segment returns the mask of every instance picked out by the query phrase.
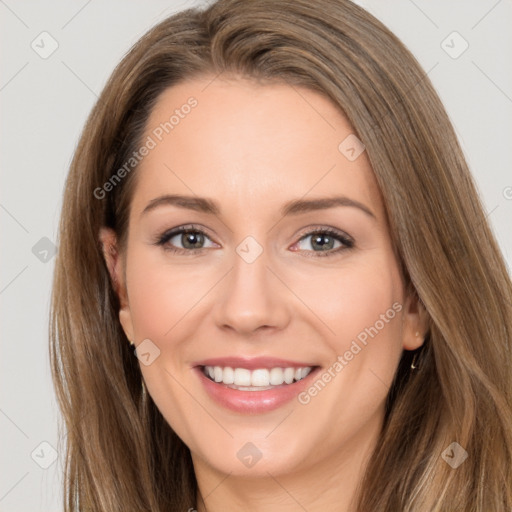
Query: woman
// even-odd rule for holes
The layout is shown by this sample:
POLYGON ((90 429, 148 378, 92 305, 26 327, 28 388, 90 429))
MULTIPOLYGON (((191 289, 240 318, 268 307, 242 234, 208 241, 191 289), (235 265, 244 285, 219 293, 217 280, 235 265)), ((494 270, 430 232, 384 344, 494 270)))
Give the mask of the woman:
POLYGON ((450 122, 426 75, 403 45, 376 19, 348 1, 220 0, 204 10, 188 10, 165 20, 144 36, 115 69, 87 123, 66 183, 52 305, 51 352, 54 381, 67 428, 66 510, 198 510, 469 511, 511 510, 512 504, 512 459, 511 284, 450 122))

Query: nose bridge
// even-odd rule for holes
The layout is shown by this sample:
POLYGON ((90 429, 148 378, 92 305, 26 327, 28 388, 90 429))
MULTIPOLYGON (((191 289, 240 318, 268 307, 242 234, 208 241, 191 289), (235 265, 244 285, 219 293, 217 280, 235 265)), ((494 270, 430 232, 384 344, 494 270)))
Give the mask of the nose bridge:
POLYGON ((261 243, 252 236, 248 236, 236 246, 232 261, 232 269, 226 277, 225 281, 220 288, 216 303, 216 322, 219 327, 229 327, 241 333, 250 333, 263 326, 278 328, 283 328, 289 320, 289 308, 284 287, 269 268, 273 266, 271 256, 261 243))

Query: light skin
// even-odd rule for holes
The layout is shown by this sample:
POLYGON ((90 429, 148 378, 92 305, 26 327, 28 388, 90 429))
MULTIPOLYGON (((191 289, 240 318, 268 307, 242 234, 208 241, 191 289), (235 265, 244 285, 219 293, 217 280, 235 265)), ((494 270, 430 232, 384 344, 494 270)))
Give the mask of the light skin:
POLYGON ((406 294, 390 238, 385 211, 366 152, 351 162, 337 147, 354 130, 333 103, 316 92, 286 85, 261 85, 239 77, 223 78, 208 77, 179 84, 163 92, 149 118, 146 136, 193 95, 199 103, 140 163, 131 206, 126 250, 116 250, 116 234, 105 228, 100 233, 106 261, 121 303, 120 320, 127 337, 137 345, 149 338, 160 350, 160 355, 150 366, 140 365, 147 390, 167 421, 190 449, 200 492, 196 509, 211 512, 230 510, 271 511, 353 511, 356 489, 381 428, 386 397, 403 350, 412 350, 421 346, 426 327, 426 316, 416 300, 406 294), (328 384, 304 406, 295 399, 273 411, 255 415, 231 411, 212 401, 191 367, 202 359, 231 356, 248 357, 267 356, 311 363, 327 369, 350 348, 352 341, 396 303, 402 308, 328 384), (218 203, 219 213, 211 214, 164 203, 143 213, 151 201, 168 193, 207 198, 218 203), (340 195, 364 206, 344 205, 282 216, 281 208, 290 201, 328 198, 340 195), (205 232, 200 252, 192 252, 185 236, 175 235, 165 244, 182 250, 178 255, 155 243, 167 230, 192 223, 205 232), (248 236, 253 237, 264 251, 250 264, 240 257, 235 248, 248 236), (249 441, 263 454, 253 468, 243 465, 236 454, 249 441), (316 244, 314 235, 327 227, 354 241, 350 248, 334 235, 324 234, 324 243, 331 235, 331 245, 316 244))

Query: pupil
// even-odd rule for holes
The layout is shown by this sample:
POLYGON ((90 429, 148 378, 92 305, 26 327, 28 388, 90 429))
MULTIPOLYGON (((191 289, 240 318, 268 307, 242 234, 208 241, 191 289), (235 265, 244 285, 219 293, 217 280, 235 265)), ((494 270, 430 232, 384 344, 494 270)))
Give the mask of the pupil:
POLYGON ((327 235, 321 235, 323 234, 313 237, 313 242, 312 244, 314 248, 316 244, 317 246, 323 249, 324 247, 328 248, 332 248, 334 239, 331 237, 327 235), (323 239, 326 242, 322 242, 323 239))
POLYGON ((199 233, 193 232, 184 233, 184 236, 185 243, 182 244, 186 248, 201 248, 196 246, 200 246, 203 241, 203 235, 199 233))

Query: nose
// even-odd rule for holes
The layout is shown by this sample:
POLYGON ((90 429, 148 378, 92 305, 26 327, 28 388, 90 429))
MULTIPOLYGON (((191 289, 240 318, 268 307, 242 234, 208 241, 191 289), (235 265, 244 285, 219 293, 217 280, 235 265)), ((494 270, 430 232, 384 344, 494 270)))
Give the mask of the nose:
POLYGON ((248 262, 235 253, 233 267, 217 290, 216 303, 214 307, 214 316, 216 324, 221 329, 234 331, 241 335, 250 335, 267 330, 280 330, 285 328, 291 320, 292 303, 290 292, 277 276, 278 272, 272 267, 264 251, 255 261, 248 262))

